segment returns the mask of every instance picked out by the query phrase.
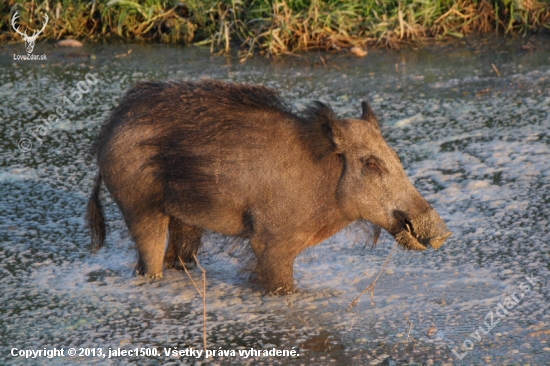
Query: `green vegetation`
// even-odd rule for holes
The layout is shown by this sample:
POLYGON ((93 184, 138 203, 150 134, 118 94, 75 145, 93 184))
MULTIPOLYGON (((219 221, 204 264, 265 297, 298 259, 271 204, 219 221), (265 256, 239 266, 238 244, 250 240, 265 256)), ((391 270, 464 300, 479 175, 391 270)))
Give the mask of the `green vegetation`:
POLYGON ((11 28, 11 16, 18 10, 21 29, 41 29, 42 13, 49 15, 49 23, 41 38, 58 39, 70 38, 93 40, 117 37, 126 40, 142 40, 174 43, 210 45, 213 52, 224 52, 235 46, 247 54, 256 50, 276 54, 315 49, 339 49, 354 46, 380 45, 393 48, 404 42, 438 39, 448 36, 458 37, 493 32, 497 34, 522 34, 550 29, 550 1, 530 0, 335 0, 144 0, 96 0, 92 1, 78 0, 1 0, 0 5, 0 41, 7 42, 21 39, 11 28))

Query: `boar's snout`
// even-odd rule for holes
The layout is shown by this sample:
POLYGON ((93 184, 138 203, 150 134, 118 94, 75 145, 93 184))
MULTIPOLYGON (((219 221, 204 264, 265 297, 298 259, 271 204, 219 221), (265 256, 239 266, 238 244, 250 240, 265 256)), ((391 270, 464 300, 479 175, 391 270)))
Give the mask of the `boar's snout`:
POLYGON ((435 249, 437 249, 442 246, 446 239, 452 235, 452 232, 448 231, 448 232, 444 234, 441 236, 431 238, 428 243, 431 246, 435 249))
POLYGON ((428 245, 436 249, 440 248, 446 240, 453 233, 448 230, 446 225, 439 216, 436 211, 430 208, 429 210, 414 217, 409 216, 405 212, 398 210, 393 211, 393 215, 398 223, 398 227, 393 233, 396 240, 399 244, 408 249, 419 250, 426 250, 428 245))

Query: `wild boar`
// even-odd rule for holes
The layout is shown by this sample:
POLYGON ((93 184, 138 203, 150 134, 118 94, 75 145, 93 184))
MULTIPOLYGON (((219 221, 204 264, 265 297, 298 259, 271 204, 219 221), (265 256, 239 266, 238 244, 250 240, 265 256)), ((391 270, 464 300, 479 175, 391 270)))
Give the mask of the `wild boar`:
POLYGON ((206 230, 248 239, 257 260, 257 279, 271 294, 287 294, 293 291, 293 265, 295 257, 307 247, 316 245, 356 220, 367 220, 389 232, 403 248, 423 251, 429 244, 437 250, 451 234, 439 215, 419 193, 408 178, 397 155, 384 140, 376 117, 366 100, 362 102, 362 116, 358 119, 341 119, 325 104, 316 101, 301 115, 294 114, 273 90, 260 85, 237 84, 209 80, 198 81, 140 82, 128 92, 104 124, 92 148, 99 169, 87 208, 87 217, 92 236, 91 249, 97 250, 104 245, 105 223, 100 200, 100 186, 103 181, 120 210, 137 248, 138 255, 137 272, 153 278, 162 277, 163 266, 172 269, 179 257, 190 262, 201 246, 201 234, 206 230))

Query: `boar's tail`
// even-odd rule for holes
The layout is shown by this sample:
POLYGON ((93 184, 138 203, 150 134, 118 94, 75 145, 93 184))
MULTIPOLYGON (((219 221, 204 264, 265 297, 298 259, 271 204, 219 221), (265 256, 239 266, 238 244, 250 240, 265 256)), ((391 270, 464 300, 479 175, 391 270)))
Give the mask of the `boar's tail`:
POLYGON ((86 215, 87 224, 91 232, 91 240, 90 249, 92 252, 96 252, 104 245, 106 234, 105 220, 104 218, 103 209, 100 200, 100 194, 102 178, 101 174, 98 172, 95 180, 95 184, 87 205, 87 217, 86 215))

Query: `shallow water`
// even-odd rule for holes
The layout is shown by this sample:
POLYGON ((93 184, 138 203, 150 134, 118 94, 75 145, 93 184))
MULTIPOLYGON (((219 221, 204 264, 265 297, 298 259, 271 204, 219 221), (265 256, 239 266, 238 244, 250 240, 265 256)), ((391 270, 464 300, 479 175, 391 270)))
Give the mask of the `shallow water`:
MULTIPOLYGON (((25 51, 21 44, 0 47, 0 218, 0 364, 28 364, 29 360, 9 355, 13 347, 22 350, 61 348, 156 348, 162 356, 36 358, 31 364, 168 364, 212 362, 219 364, 494 364, 504 363, 541 365, 550 363, 550 230, 550 51, 527 51, 514 44, 481 51, 466 47, 395 52, 373 51, 365 58, 320 54, 271 60, 255 59, 243 64, 233 57, 211 57, 206 49, 127 45, 88 46, 74 51, 38 44, 34 54, 47 54, 48 61, 14 61, 11 54, 25 51), (228 239, 212 234, 205 238, 205 248, 199 258, 207 273, 208 348, 213 349, 298 349, 298 357, 165 357, 163 348, 202 349, 202 300, 184 273, 168 269, 163 280, 151 281, 133 275, 134 251, 120 214, 110 202, 107 206, 108 244, 94 256, 88 252, 89 237, 82 217, 96 167, 86 160, 86 153, 103 120, 131 84, 148 79, 196 79, 204 77, 263 84, 276 89, 298 111, 316 99, 330 103, 340 116, 358 117, 361 99, 368 99, 384 125, 384 136, 397 151, 411 179, 455 233, 439 251, 396 251, 378 282, 372 304, 367 293, 351 311, 345 311, 356 296, 375 278, 395 243, 387 233, 373 249, 370 237, 353 226, 302 255, 295 264, 298 293, 282 297, 267 296, 249 284, 237 251, 228 250, 228 239), (49 130, 37 130, 60 105, 66 116, 49 130), (78 102, 72 91, 78 85, 88 90, 78 102), (492 310, 494 327, 486 333, 490 315, 492 310), (524 276, 537 276, 534 287, 524 276), (518 305, 506 299, 515 292, 518 305)), ((200 282, 200 272, 194 268, 191 275, 200 282)))

